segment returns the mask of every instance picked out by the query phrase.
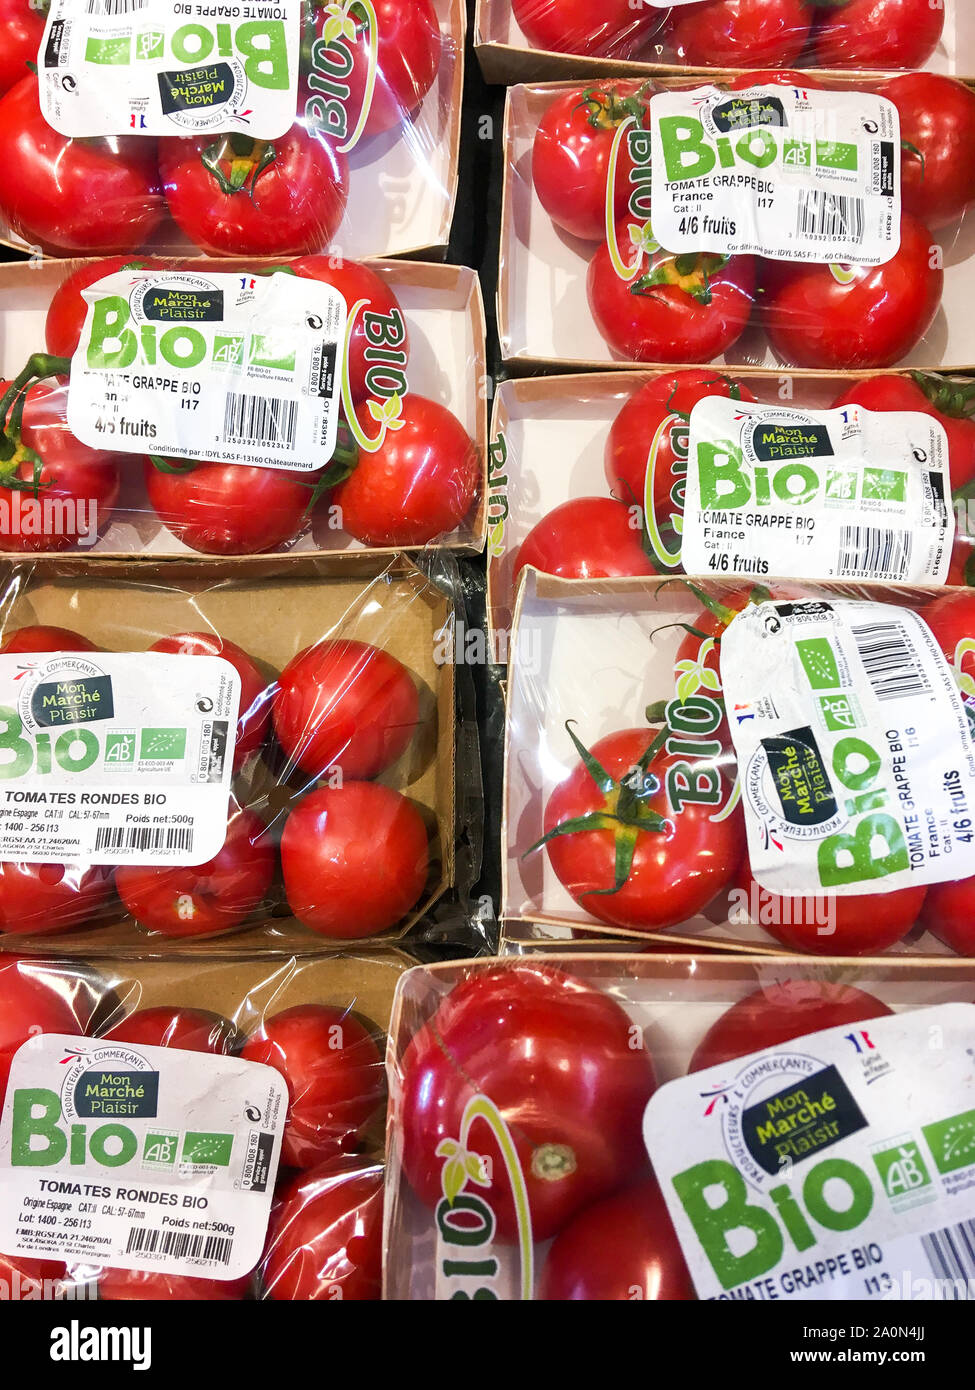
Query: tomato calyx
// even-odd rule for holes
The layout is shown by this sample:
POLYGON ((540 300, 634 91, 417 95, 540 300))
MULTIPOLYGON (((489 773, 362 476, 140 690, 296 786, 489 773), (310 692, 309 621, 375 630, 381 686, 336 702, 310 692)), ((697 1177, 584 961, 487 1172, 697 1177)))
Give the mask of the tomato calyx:
POLYGON ((614 887, 590 891, 583 896, 611 896, 621 891, 629 878, 639 834, 666 834, 672 823, 652 808, 650 802, 661 790, 661 780, 649 770, 668 737, 668 729, 648 729, 649 744, 639 762, 623 777, 617 780, 611 776, 576 735, 572 727, 575 721, 568 720, 565 727, 589 775, 604 798, 604 808, 565 820, 542 837, 525 852, 525 858, 558 837, 591 831, 611 831, 615 838, 614 887))
POLYGON ((534 1149, 531 1160, 531 1169, 533 1176, 544 1182, 556 1182, 572 1175, 578 1167, 576 1156, 573 1150, 567 1145, 559 1143, 546 1143, 534 1149))
POLYGON ((336 447, 329 462, 311 487, 311 496, 305 511, 307 516, 323 496, 348 479, 358 466, 360 454, 359 448, 346 421, 339 420, 336 447))
POLYGON ((215 178, 222 193, 229 196, 245 191, 252 196, 259 178, 277 158, 277 152, 273 143, 255 139, 240 132, 234 132, 219 137, 202 151, 200 158, 203 164, 215 178))
POLYGON ((32 386, 48 377, 70 374, 70 360, 44 353, 33 354, 24 368, 9 385, 0 402, 0 486, 10 491, 29 491, 37 499, 41 487, 51 485, 55 480, 43 485, 40 478, 44 460, 25 444, 22 437, 24 409, 32 386), (19 471, 25 462, 31 465, 30 478, 20 478, 19 471))
MULTIPOLYGON (((742 401, 741 385, 729 377, 721 373, 716 373, 713 378, 701 383, 703 387, 717 386, 722 383, 728 388, 729 398, 738 402, 742 401)), ((680 384, 676 384, 673 389, 665 404, 667 412, 686 423, 690 422, 691 412, 675 409, 673 402, 680 389, 680 384)))
POLYGON ((922 391, 934 408, 944 415, 954 419, 970 419, 975 417, 975 381, 964 383, 946 378, 937 374, 914 371, 910 373, 912 379, 922 391))
POLYGON ((705 307, 712 303, 711 282, 716 273, 728 265, 729 257, 710 253, 689 253, 676 256, 667 256, 657 262, 650 271, 634 280, 630 288, 632 294, 651 295, 661 288, 676 287, 705 307))
POLYGON ((615 86, 605 89, 591 87, 584 90, 574 110, 586 110, 588 124, 598 130, 615 130, 627 120, 632 118, 641 123, 648 109, 643 94, 654 88, 651 80, 641 85, 637 92, 627 97, 620 97, 615 86))

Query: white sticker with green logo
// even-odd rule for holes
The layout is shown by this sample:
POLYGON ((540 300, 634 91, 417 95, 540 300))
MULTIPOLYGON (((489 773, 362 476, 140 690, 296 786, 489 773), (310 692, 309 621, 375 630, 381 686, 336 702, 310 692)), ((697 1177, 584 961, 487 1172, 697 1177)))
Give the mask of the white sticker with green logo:
POLYGON ((225 842, 241 686, 239 673, 221 657, 142 653, 0 654, 0 860, 49 863, 199 865, 213 858, 225 842))
POLYGON ((75 138, 124 135, 161 136, 232 133, 265 140, 281 138, 295 122, 297 107, 301 0, 277 0, 273 6, 243 6, 219 0, 205 6, 189 5, 177 0, 52 0, 38 58, 40 100, 45 119, 58 133, 75 138))
POLYGON ((702 1299, 879 1301, 975 1297, 975 1005, 955 1003, 828 1029, 668 1083, 657 1091, 645 1111, 644 1138, 698 1293, 702 1299))
POLYGON ((43 1033, 23 1044, 13 1058, 0 1121, 0 1254, 63 1261, 92 1268, 112 1267, 223 1280, 243 1278, 259 1262, 265 1238, 288 1103, 287 1083, 275 1069, 233 1057, 43 1033))
POLYGON ((966 707, 952 671, 922 616, 909 609, 878 603, 839 600, 765 603, 748 607, 733 620, 721 640, 720 672, 742 789, 751 868, 760 886, 778 894, 865 895, 967 878, 975 873, 975 741, 966 707))
POLYGON ((832 410, 814 411, 706 397, 691 412, 682 545, 683 566, 689 574, 738 574, 896 581, 938 585, 947 581, 954 531, 946 433, 940 422, 920 412, 873 412, 854 405, 832 410))
POLYGON ((336 449, 348 313, 345 300, 335 287, 280 271, 268 276, 179 272, 122 271, 102 279, 82 293, 89 307, 79 345, 72 359, 66 419, 71 432, 90 447, 205 462, 224 462, 311 472, 327 463, 336 449))
POLYGON ((901 203, 899 118, 895 105, 884 97, 857 91, 827 92, 773 85, 732 92, 710 86, 655 94, 651 100, 653 233, 658 243, 672 253, 754 254, 773 259, 864 264, 886 264, 900 248, 901 203))

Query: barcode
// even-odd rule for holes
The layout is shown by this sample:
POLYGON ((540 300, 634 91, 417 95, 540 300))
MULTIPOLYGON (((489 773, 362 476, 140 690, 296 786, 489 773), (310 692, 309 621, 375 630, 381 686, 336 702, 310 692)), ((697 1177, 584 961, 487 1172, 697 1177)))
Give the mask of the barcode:
POLYGON ((192 851, 194 832, 192 827, 99 827, 96 836, 95 850, 130 851, 192 851))
POLYGON ((812 189, 799 191, 797 230, 799 236, 814 239, 850 241, 858 244, 863 241, 865 230, 865 211, 863 199, 841 195, 822 189, 812 189))
POLYGON ((893 580, 902 580, 908 573, 912 552, 912 535, 910 531, 876 527, 845 526, 841 527, 838 569, 838 576, 893 580))
POLYGON ((947 1281, 954 1285, 954 1299, 968 1299, 974 1297, 970 1281, 975 1280, 975 1220, 968 1220, 921 1237, 921 1243, 935 1277, 947 1281), (958 1287, 960 1283, 965 1291, 958 1287))
POLYGON ((116 16, 121 15, 137 10, 145 8, 149 0, 87 0, 87 11, 88 15, 116 16))
POLYGON ((225 411, 224 436, 227 443, 255 443, 265 445, 277 445, 294 450, 299 402, 293 400, 235 393, 228 393, 225 411))
POLYGON ((150 1255, 156 1254, 176 1259, 200 1259, 209 1263, 227 1264, 231 1258, 233 1243, 232 1238, 140 1227, 132 1227, 129 1232, 126 1254, 150 1255))
POLYGON ((922 696, 930 691, 930 685, 903 628, 897 622, 878 622, 851 629, 864 668, 877 699, 882 702, 922 696))

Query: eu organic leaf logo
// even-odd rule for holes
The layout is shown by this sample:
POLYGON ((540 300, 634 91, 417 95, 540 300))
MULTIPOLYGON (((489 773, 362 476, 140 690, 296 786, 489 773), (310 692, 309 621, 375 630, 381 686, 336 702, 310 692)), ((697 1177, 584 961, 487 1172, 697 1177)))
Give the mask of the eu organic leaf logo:
POLYGON ((446 1159, 441 1175, 442 1192, 451 1206, 463 1190, 467 1182, 471 1181, 482 1187, 490 1187, 490 1181, 486 1174, 484 1157, 464 1148, 458 1141, 449 1138, 441 1141, 436 1150, 436 1156, 446 1159))

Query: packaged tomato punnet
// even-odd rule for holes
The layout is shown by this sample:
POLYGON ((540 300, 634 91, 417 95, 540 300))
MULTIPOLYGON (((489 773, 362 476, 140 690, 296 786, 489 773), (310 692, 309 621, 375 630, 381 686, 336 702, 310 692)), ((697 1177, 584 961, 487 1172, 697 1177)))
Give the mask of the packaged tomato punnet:
POLYGON ((975 1279, 971 1051, 975 1028, 971 978, 952 966, 843 965, 549 951, 539 954, 414 968, 397 985, 387 1057, 389 1089, 385 1298, 417 1300, 666 1301, 689 1299, 911 1301, 955 1297, 975 1279))
POLYGON ((53 256, 109 255, 151 251, 179 255, 291 257, 341 249, 346 257, 397 255, 447 247, 456 194, 465 17, 461 0, 348 0, 340 5, 288 0, 261 15, 243 16, 238 6, 221 2, 190 18, 177 0, 157 0, 149 20, 140 7, 91 7, 81 15, 71 0, 54 0, 40 26, 25 20, 29 0, 6 0, 0 18, 0 149, 5 175, 0 195, 0 220, 9 243, 53 256))
POLYGON ((483 305, 475 272, 441 266, 309 256, 280 263, 197 261, 180 263, 128 257, 0 270, 0 297, 17 332, 8 333, 0 364, 7 378, 0 387, 0 550, 34 553, 234 557, 273 552, 371 553, 382 558, 438 540, 453 550, 473 550, 481 544, 485 437, 483 305))
POLYGON ((83 963, 0 955, 0 1178, 5 1196, 0 1215, 0 1284, 8 1301, 43 1298, 192 1301, 378 1299, 381 1285, 382 1159, 385 1089, 383 1050, 395 983, 408 962, 395 952, 312 959, 284 956, 274 962, 242 957, 197 962, 191 970, 170 961, 122 963, 97 956, 83 963))
POLYGON ((972 655, 975 603, 968 590, 865 586, 784 579, 559 581, 529 571, 523 581, 511 642, 507 711, 502 913, 509 922, 541 924, 557 938, 612 934, 742 950, 789 950, 836 957, 906 953, 975 955, 971 906, 975 877, 975 741, 972 734, 972 655))
POLYGON ((865 372, 899 366, 968 370, 975 364, 975 336, 962 310, 972 277, 967 212, 975 198, 975 93, 962 82, 936 74, 824 77, 791 71, 752 71, 702 78, 610 78, 512 87, 507 98, 505 188, 500 264, 499 325, 503 356, 515 369, 569 363, 587 367, 712 363, 723 367, 865 372))
POLYGON ((477 835, 465 822, 474 805, 469 788, 460 802, 454 780, 469 772, 454 754, 456 724, 454 670, 444 653, 454 624, 454 599, 429 576, 401 563, 369 581, 329 578, 315 562, 292 560, 237 579, 213 578, 213 570, 104 564, 81 578, 41 565, 7 570, 0 610, 0 682, 3 686, 3 843, 0 847, 0 951, 49 950, 53 937, 66 953, 110 952, 140 958, 203 950, 218 954, 335 950, 342 940, 398 936, 422 918, 455 879, 455 835, 477 835))

